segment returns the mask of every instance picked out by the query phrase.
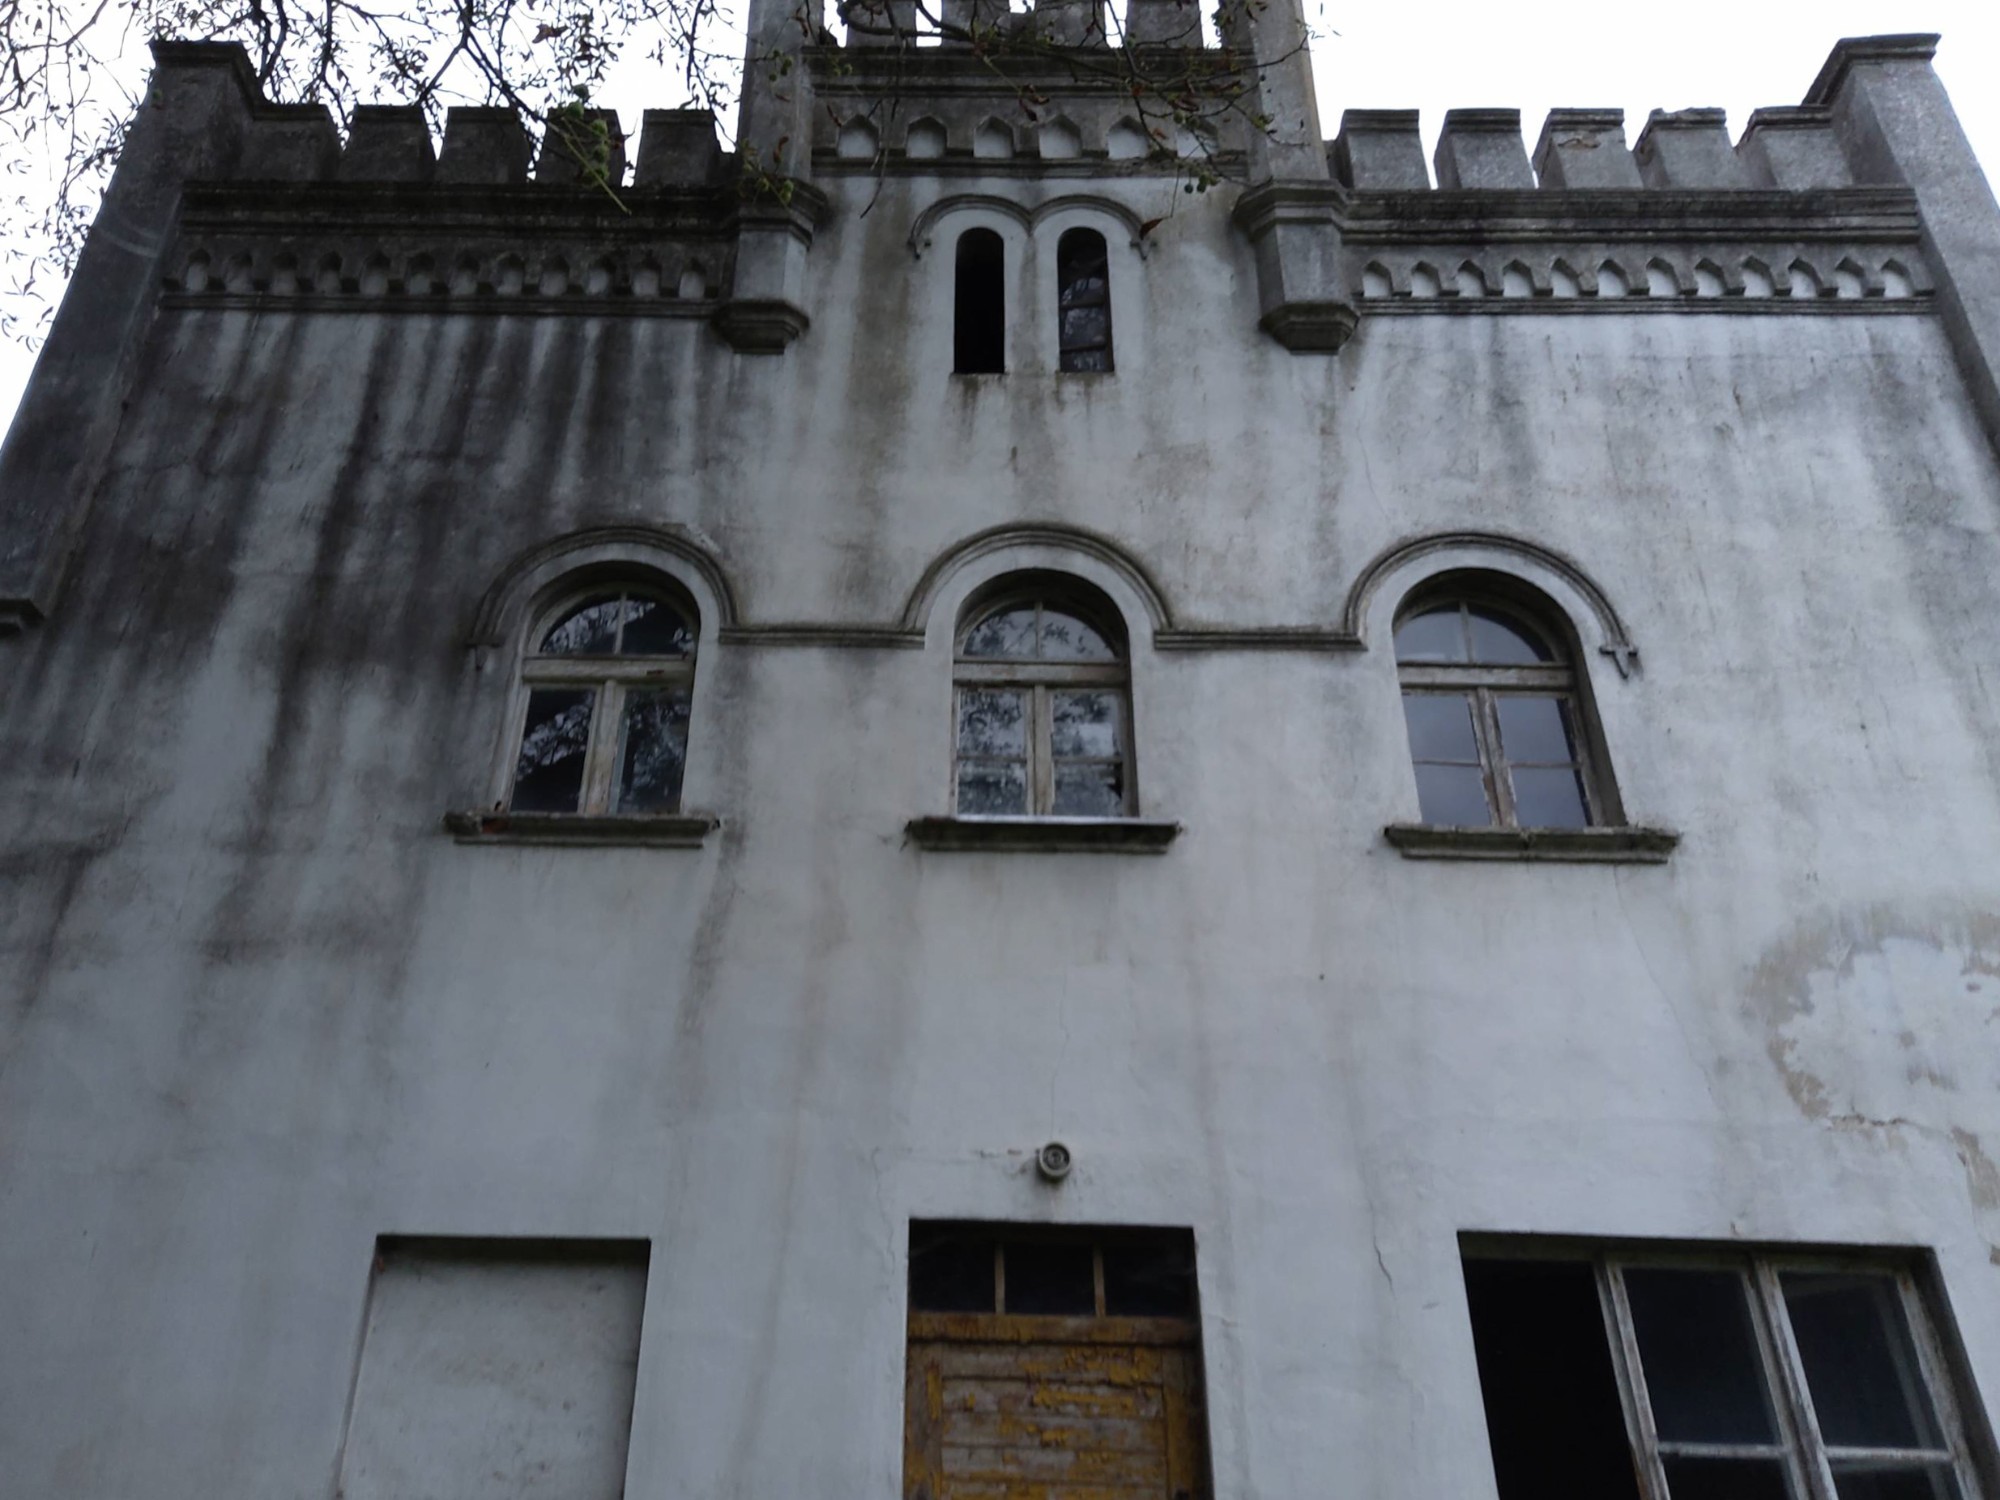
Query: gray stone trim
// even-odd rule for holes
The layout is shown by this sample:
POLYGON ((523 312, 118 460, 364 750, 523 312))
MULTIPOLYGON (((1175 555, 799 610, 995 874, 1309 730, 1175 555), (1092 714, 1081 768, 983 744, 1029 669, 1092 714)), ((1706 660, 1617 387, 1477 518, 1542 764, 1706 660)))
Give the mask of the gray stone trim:
POLYGON ((984 210, 1010 218, 1030 231, 1058 211, 1081 209, 1102 213, 1118 221, 1130 234, 1130 245, 1142 258, 1146 255, 1145 226, 1137 213, 1128 206, 1110 198, 1092 194, 1061 195, 1030 206, 991 194, 953 194, 936 200, 916 215, 906 240, 913 257, 919 258, 932 244, 936 224, 953 212, 969 209, 984 210))
POLYGON ((468 645, 492 649, 506 644, 522 611, 541 590, 584 569, 671 571, 662 565, 675 560, 684 563, 698 578, 715 605, 717 632, 726 632, 739 622, 734 588, 712 552, 680 527, 637 522, 625 522, 584 527, 540 542, 519 553, 500 570, 479 601, 468 634, 468 645))
POLYGON ((924 631, 898 627, 809 621, 741 624, 725 628, 718 633, 722 644, 779 647, 811 647, 877 649, 922 649, 926 643, 924 631))
POLYGON ((1196 651, 1213 650, 1264 651, 1351 652, 1365 648, 1360 638, 1344 630, 1313 626, 1273 626, 1217 627, 1192 626, 1156 631, 1153 640, 1156 651, 1196 651))
POLYGON ((1134 818, 1048 818, 1024 817, 971 818, 930 816, 911 819, 906 825, 907 836, 918 848, 935 852, 1012 852, 1161 854, 1180 835, 1182 825, 1172 821, 1134 818))
POLYGON ((1679 841, 1679 834, 1662 828, 1627 826, 1566 829, 1464 828, 1411 824, 1389 824, 1383 831, 1385 840, 1406 858, 1530 862, 1664 864, 1679 841))
POLYGON ((1112 539, 1078 526, 1054 521, 1003 524, 972 534, 949 547, 928 565, 907 599, 900 618, 901 630, 924 634, 932 607, 945 581, 967 563, 1005 548, 1039 546, 1078 552, 1108 566, 1142 599, 1155 632, 1173 628, 1174 620, 1166 596, 1148 569, 1112 539))
POLYGON ((1614 659, 1622 678, 1637 663, 1638 649, 1606 592, 1593 581, 1581 566, 1563 554, 1539 543, 1500 533, 1467 530, 1435 533, 1405 539, 1384 550, 1362 568, 1350 587, 1343 603, 1340 630, 1365 645, 1366 616, 1373 596, 1385 579, 1410 562, 1441 552, 1474 550, 1510 554, 1558 577, 1583 599, 1597 619, 1604 640, 1600 649, 1614 659))
POLYGON ((440 824, 460 844, 608 847, 700 848, 710 833, 720 827, 720 819, 710 814, 592 815, 569 813, 519 813, 498 811, 447 811, 440 824))

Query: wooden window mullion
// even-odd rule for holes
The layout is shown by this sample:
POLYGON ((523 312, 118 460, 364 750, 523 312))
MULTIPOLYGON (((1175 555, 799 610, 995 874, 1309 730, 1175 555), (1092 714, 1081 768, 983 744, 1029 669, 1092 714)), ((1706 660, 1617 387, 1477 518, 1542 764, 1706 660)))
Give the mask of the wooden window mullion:
POLYGON ((585 761, 581 805, 585 812, 603 813, 609 810, 614 789, 615 771, 623 717, 623 685, 615 679, 599 679, 596 685, 596 697, 585 761))
POLYGON ((1476 688, 1470 693, 1475 723, 1475 734, 1496 824, 1508 827, 1518 826, 1518 818, 1501 742, 1495 696, 1488 688, 1476 688))
POLYGON ((1643 1500, 1669 1500, 1669 1492, 1625 1288, 1616 1267, 1600 1257, 1595 1265, 1617 1383, 1625 1413, 1628 1437, 1635 1457, 1635 1470, 1643 1500))
POLYGON ((1048 815, 1053 807, 1052 727, 1050 689, 1046 684, 1036 684, 1031 689, 1031 709, 1028 750, 1031 790, 1030 807, 1035 816, 1048 815))

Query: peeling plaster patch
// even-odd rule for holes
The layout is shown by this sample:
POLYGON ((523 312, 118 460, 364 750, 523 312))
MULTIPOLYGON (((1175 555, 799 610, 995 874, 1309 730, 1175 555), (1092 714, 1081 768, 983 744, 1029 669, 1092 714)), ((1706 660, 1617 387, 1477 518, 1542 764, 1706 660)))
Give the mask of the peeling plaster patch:
POLYGON ((1746 985, 1746 1013, 1766 1031, 1766 1049, 1797 1106, 1810 1117, 1885 1115, 1891 1110, 1869 1108, 1879 1092, 1885 1105, 1902 1099, 1907 1082, 1926 1081, 1939 1093, 1955 1095, 1963 1089, 2000 1090, 2000 1063, 1982 1033, 1996 1013, 1984 1004, 1966 1002, 1966 977, 2000 969, 2000 914, 1962 910, 1930 916, 1880 905, 1811 923, 1765 952, 1746 985), (1967 1083, 1958 1077, 1958 1065, 1986 1058, 1990 1076, 1967 1083), (1901 1055, 1894 1075, 1870 1075, 1871 1061, 1901 1055), (1856 1046, 1864 1038, 1880 1039, 1882 1047, 1856 1046))
POLYGON ((1966 1174, 1969 1194, 1977 1207, 1988 1210, 2000 1207, 2000 1169, 1984 1151, 1977 1136, 1961 1127, 1953 1127, 1951 1136, 1966 1174))
POLYGON ((1764 954, 1746 985, 1745 1014, 1765 1032, 1765 1050, 1801 1113, 1836 1129, 1906 1130, 1950 1141, 1965 1174, 1970 1201, 1980 1211, 2000 1211, 2000 1170, 1981 1141, 1982 1112, 2000 1093, 2000 1052, 1993 1047, 1990 1027, 2000 1016, 1973 975, 1993 975, 2000 966, 2000 914, 1959 908, 1924 911, 1878 905, 1806 924, 1764 954))

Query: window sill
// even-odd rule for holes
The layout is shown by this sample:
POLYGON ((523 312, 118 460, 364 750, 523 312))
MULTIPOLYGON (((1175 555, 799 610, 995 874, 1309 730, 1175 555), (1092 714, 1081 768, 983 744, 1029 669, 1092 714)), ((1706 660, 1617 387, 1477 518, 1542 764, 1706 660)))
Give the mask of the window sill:
POLYGON ((936 851, 1089 852, 1161 854, 1182 830, 1177 822, 1134 818, 978 817, 931 816, 912 819, 906 826, 907 835, 921 849, 936 851))
POLYGON ((1562 862, 1663 864, 1679 841, 1679 835, 1666 829, 1622 826, 1567 829, 1470 828, 1393 823, 1384 829, 1384 838, 1406 858, 1562 862))
POLYGON ((696 848, 702 845, 707 835, 720 825, 716 817, 704 814, 600 815, 568 813, 536 813, 455 811, 444 814, 443 827, 461 844, 562 846, 696 848))

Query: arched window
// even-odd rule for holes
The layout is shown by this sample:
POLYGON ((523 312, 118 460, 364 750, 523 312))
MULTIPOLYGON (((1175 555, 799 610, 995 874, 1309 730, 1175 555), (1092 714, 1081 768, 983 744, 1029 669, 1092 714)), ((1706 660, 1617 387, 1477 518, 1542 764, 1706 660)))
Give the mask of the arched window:
POLYGON ((1058 241, 1059 324, 1060 370, 1067 372, 1109 372, 1113 370, 1108 254, 1104 237, 1094 230, 1078 228, 1065 232, 1058 241))
POLYGON ((959 816, 1021 816, 1123 817, 1134 811, 1129 759, 1129 675, 1115 609, 1079 596, 1079 590, 1061 578, 1029 576, 990 594, 968 611, 958 636, 955 669, 955 805, 959 816))
POLYGON ((546 614, 529 634, 521 665, 524 707, 508 802, 515 812, 672 813, 679 805, 685 760, 698 618, 691 601, 658 585, 623 587, 613 584, 572 596, 546 614))
POLYGON ((1549 611, 1521 604, 1515 591, 1489 588, 1463 576, 1428 587, 1403 607, 1395 627, 1395 650, 1423 823, 1451 827, 1577 828, 1610 821, 1607 782, 1593 765, 1587 707, 1565 630, 1554 628, 1549 611))
POLYGON ((1005 252, 1000 235, 989 228, 972 228, 959 236, 956 252, 954 342, 954 372, 964 374, 1005 372, 1005 252))

